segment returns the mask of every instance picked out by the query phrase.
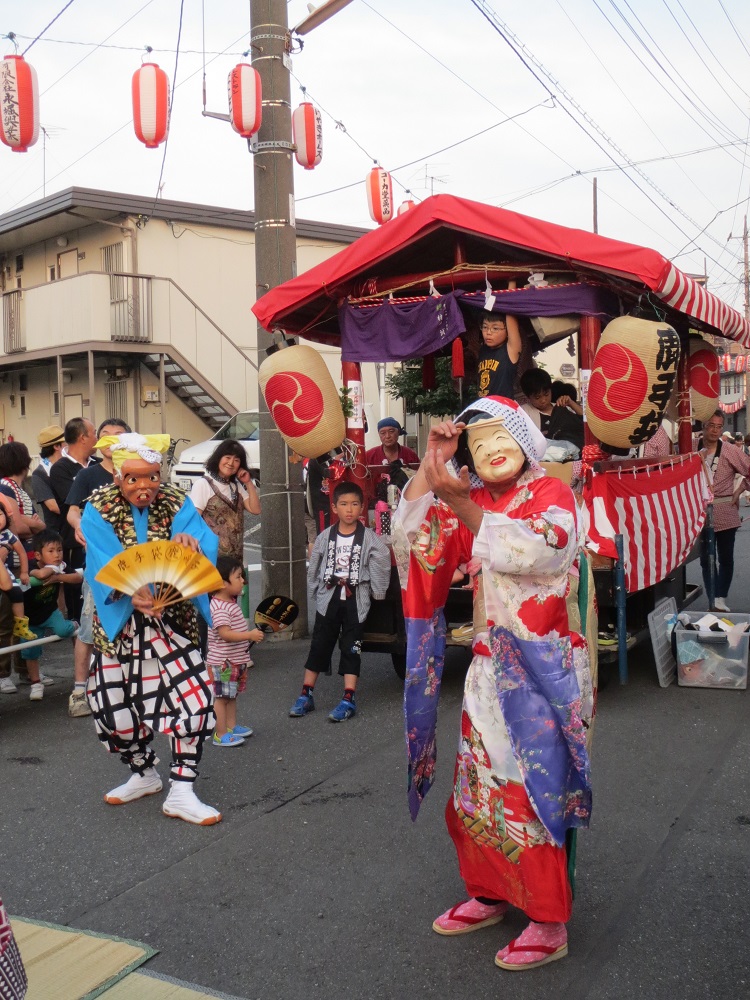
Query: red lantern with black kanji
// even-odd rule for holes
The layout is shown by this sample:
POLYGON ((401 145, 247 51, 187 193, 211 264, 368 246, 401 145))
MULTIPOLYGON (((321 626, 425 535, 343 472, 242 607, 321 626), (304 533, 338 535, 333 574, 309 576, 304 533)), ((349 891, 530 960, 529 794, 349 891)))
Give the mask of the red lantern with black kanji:
POLYGON ((366 181, 369 212, 372 220, 381 225, 390 220, 393 214, 393 206, 392 183, 391 175, 385 170, 379 167, 374 167, 370 172, 366 181))
POLYGON ((244 138, 249 138, 259 131, 262 123, 262 92, 260 76, 251 65, 243 63, 235 66, 228 75, 228 91, 230 122, 233 129, 244 138))
POLYGON ((586 398, 586 418, 592 431, 601 443, 616 448, 630 448, 645 443, 659 428, 675 382, 680 353, 680 339, 676 331, 666 323, 624 316, 612 320, 603 332, 595 355, 586 398))
POLYGON ((0 140, 14 151, 24 152, 37 141, 39 132, 39 97, 37 77, 34 68, 24 60, 23 56, 9 55, 4 57, 0 67, 0 140))
POLYGON ((136 136, 148 148, 156 148, 167 139, 169 124, 169 80, 166 72, 155 63, 145 63, 133 74, 132 83, 133 122, 136 136))
POLYGON ((312 169, 320 163, 322 158, 322 120, 320 111, 308 102, 303 102, 292 114, 292 125, 293 141, 296 147, 295 154, 298 163, 306 169, 312 169))

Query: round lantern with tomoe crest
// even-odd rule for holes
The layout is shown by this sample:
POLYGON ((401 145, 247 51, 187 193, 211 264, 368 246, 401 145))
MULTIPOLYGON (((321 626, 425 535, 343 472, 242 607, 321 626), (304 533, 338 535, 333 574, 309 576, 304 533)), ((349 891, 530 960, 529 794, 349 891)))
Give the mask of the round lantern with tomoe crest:
POLYGON ((9 55, 4 57, 0 67, 0 140, 14 151, 24 152, 37 141, 39 132, 39 97, 37 77, 34 68, 24 60, 23 56, 9 55))
POLYGON ((381 225, 390 220, 393 214, 393 199, 391 175, 385 170, 379 167, 374 167, 370 172, 366 181, 369 213, 373 221, 381 225))
POLYGON ((228 91, 230 122, 233 129, 244 138, 250 138, 260 129, 262 122, 262 92, 260 76, 250 64, 240 63, 232 69, 228 77, 228 91))
POLYGON ((306 169, 312 169, 320 163, 322 158, 322 121, 320 111, 308 102, 303 102, 294 111, 292 117, 292 127, 293 141, 296 147, 295 154, 298 163, 306 169))
POLYGON ((306 458, 316 458, 339 446, 346 435, 345 420, 339 396, 329 371, 320 354, 314 348, 304 345, 295 345, 272 354, 263 361, 258 372, 258 382, 267 404, 270 414, 283 438, 291 449, 306 458))
POLYGON ((658 430, 674 386, 680 354, 679 334, 665 322, 657 322, 625 316, 611 321, 603 331, 595 356, 586 398, 586 416, 590 429, 602 443, 617 448, 631 448, 644 443, 658 430))
POLYGON ((133 74, 132 83, 133 122, 136 137, 149 148, 156 148, 167 139, 169 124, 169 81, 166 72, 155 63, 145 63, 133 74))
POLYGON ((719 358, 713 347, 700 337, 690 336, 690 354, 688 372, 692 412, 694 419, 704 422, 713 414, 719 405, 720 385, 719 358))

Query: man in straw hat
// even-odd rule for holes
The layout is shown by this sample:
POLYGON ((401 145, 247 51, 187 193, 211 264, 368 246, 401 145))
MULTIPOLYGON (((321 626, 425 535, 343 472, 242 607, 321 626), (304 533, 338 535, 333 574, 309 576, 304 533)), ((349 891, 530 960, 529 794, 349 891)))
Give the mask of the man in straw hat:
POLYGON ((31 485, 34 498, 41 509, 42 516, 47 527, 52 527, 51 520, 61 513, 50 483, 49 474, 52 466, 61 456, 65 443, 64 430, 61 426, 54 424, 42 428, 38 435, 40 462, 31 475, 31 485))
POLYGON ((593 691, 586 641, 570 627, 566 602, 570 573, 579 554, 582 534, 577 507, 570 487, 544 473, 538 462, 546 447, 543 437, 517 403, 507 398, 488 396, 472 404, 457 417, 430 429, 425 459, 406 489, 394 519, 395 544, 404 593, 404 610, 407 626, 406 728, 409 763, 409 798, 413 819, 434 778, 436 712, 445 645, 445 622, 441 613, 455 567, 466 561, 474 580, 474 625, 473 658, 467 674, 453 792, 446 809, 446 821, 457 852, 468 898, 439 916, 432 925, 438 934, 459 935, 499 923, 512 905, 531 918, 525 930, 496 954, 496 964, 505 969, 526 970, 565 957, 572 896, 568 854, 575 827, 588 825, 591 797, 586 732, 593 714, 593 691))
POLYGON ((160 482, 161 455, 169 448, 170 436, 126 433, 102 437, 96 447, 111 449, 115 482, 92 493, 79 525, 87 546, 85 576, 94 596, 93 653, 87 692, 100 740, 132 770, 129 780, 104 795, 108 804, 121 805, 162 791, 162 781, 156 769, 158 761, 151 746, 156 730, 170 737, 171 746, 170 790, 162 808, 165 814, 202 826, 220 822, 222 814, 199 800, 193 791, 204 741, 211 735, 215 724, 209 675, 200 652, 195 604, 210 625, 207 595, 172 605, 160 613, 153 612, 153 593, 145 586, 130 597, 118 594, 94 579, 101 568, 125 548, 148 541, 169 540, 201 551, 215 564, 219 541, 181 491, 160 482))

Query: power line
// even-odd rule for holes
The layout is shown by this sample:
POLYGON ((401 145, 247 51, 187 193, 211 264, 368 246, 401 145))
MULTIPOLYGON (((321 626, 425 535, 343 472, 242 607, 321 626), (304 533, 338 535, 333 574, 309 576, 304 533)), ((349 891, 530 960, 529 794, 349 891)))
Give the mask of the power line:
MULTIPOLYGON (((108 44, 68 39, 57 39, 45 38, 41 40, 47 44, 56 44, 72 46, 82 46, 89 47, 95 50, 100 48, 123 51, 142 52, 145 46, 108 44)), ((239 51, 232 53, 213 51, 206 51, 206 55, 244 55, 247 53, 239 51)), ((203 55, 203 50, 193 50, 182 48, 181 55, 203 55)), ((158 47, 152 50, 156 52, 174 54, 174 49, 158 47)), ((19 39, 27 39, 33 37, 15 32, 15 37, 19 39)), ((108 38, 117 32, 113 32, 108 38)), ((135 16, 141 11, 137 11, 135 16)))
MULTIPOLYGON (((46 94, 63 79, 79 66, 95 52, 99 48, 104 47, 104 43, 99 43, 89 52, 79 60, 42 92, 42 95, 46 94)), ((148 0, 145 4, 105 38, 105 42, 116 34, 151 4, 155 0, 148 0)))
POLYGON ((734 32, 748 56, 750 56, 750 50, 746 44, 742 36, 739 32, 731 17, 726 9, 722 0, 718 0, 719 5, 721 8, 734 32))
POLYGON ((178 67, 180 51, 180 45, 183 23, 184 0, 180 0, 180 7, 178 29, 175 56, 175 60, 167 121, 167 133, 165 141, 159 177, 157 184, 157 188, 152 209, 153 214, 161 191, 163 174, 169 142, 170 128, 176 88, 176 79, 178 67))
MULTIPOLYGON (((470 0, 505 42, 512 51, 551 97, 555 96, 544 82, 529 64, 529 59, 550 79, 560 95, 573 106, 587 124, 591 125, 607 143, 627 161, 630 168, 635 170, 666 202, 695 227, 699 224, 689 216, 638 167, 634 164, 632 160, 603 130, 594 120, 551 74, 489 6, 484 0, 470 0)), ((623 169, 623 174, 686 239, 690 237, 647 192, 623 169)), ((563 103, 558 104, 570 118, 605 155, 615 164, 614 157, 586 128, 563 103)), ((715 258, 706 253, 713 263, 725 270, 715 258)), ((708 234, 710 239, 722 246, 712 235, 708 234)))
MULTIPOLYGON (((515 119, 545 105, 547 102, 541 102, 515 115, 496 123, 440 149, 436 150, 393 168, 389 171, 392 175, 397 171, 402 170, 422 162, 465 143, 515 119)), ((358 180, 327 191, 295 199, 300 202, 326 196, 332 194, 358 186, 362 181, 358 180)))
MULTIPOLYGON (((129 119, 100 141, 57 173, 48 179, 48 183, 55 179, 105 144, 122 131, 131 125, 133 119, 129 119)), ((222 55, 226 53, 240 42, 248 35, 245 30, 242 35, 228 44, 225 49, 212 58, 209 63, 214 61, 222 55)), ((12 205, 11 209, 23 203, 27 198, 41 190, 41 184, 12 205)), ((203 70, 199 68, 182 79, 175 89, 183 85, 203 70)))
POLYGON ((21 56, 25 56, 27 53, 42 36, 62 15, 76 0, 69 0, 59 12, 46 26, 30 43, 23 52, 21 56))

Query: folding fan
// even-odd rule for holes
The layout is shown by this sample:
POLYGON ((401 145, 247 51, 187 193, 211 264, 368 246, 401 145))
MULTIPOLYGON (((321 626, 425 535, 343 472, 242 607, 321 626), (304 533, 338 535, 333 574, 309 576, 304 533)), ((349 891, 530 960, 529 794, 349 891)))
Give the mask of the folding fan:
POLYGON ((132 546, 110 560, 96 575, 95 579, 121 593, 130 596, 144 586, 150 586, 154 595, 154 611, 160 611, 169 606, 199 595, 221 589, 223 581, 215 567, 206 557, 190 548, 171 541, 155 541, 132 546))

